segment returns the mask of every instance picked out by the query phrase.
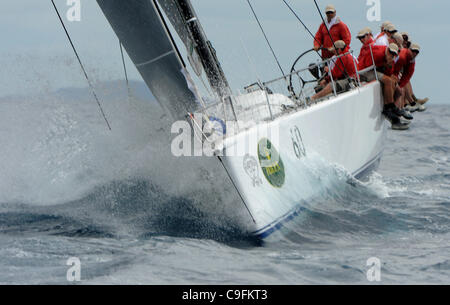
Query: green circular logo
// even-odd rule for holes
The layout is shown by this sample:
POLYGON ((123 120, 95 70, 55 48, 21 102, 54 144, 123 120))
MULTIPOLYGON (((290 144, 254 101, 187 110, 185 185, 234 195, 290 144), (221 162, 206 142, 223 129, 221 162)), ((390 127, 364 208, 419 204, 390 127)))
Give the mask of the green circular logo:
POLYGON ((261 167, 264 174, 266 178, 271 185, 275 187, 280 188, 284 185, 285 179, 285 172, 284 165, 278 152, 272 144, 267 138, 262 138, 258 143, 258 156, 261 167))

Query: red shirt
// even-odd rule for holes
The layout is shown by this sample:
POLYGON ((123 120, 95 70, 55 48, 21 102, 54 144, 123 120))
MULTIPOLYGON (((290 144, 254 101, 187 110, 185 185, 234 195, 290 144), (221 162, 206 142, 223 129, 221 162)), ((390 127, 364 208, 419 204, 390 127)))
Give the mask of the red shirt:
POLYGON ((346 24, 344 24, 338 17, 336 23, 332 25, 329 31, 333 40, 332 41, 328 32, 327 28, 324 23, 321 24, 316 34, 314 42, 314 46, 324 47, 326 49, 322 49, 322 57, 325 59, 331 58, 334 54, 330 52, 327 49, 333 47, 333 41, 335 42, 339 40, 343 40, 346 43, 347 47, 344 52, 347 52, 350 48, 351 38, 351 34, 346 24))
MULTIPOLYGON (((332 74, 333 80, 345 79, 347 77, 354 77, 356 76, 355 65, 352 54, 349 53, 341 57, 336 59, 336 63, 334 67, 331 72, 332 74), (344 74, 347 73, 348 75, 344 74)), ((330 76, 327 76, 327 80, 330 81, 330 76)))
MULTIPOLYGON (((379 71, 380 69, 384 71, 383 73, 388 76, 392 75, 392 67, 387 65, 386 56, 386 52, 387 46, 372 46, 373 58, 375 62, 375 65, 379 71)), ((372 66, 373 62, 372 60, 372 56, 369 48, 369 52, 363 57, 361 61, 359 61, 358 68, 358 70, 362 70, 368 67, 372 66)))
POLYGON ((360 53, 358 57, 358 62, 361 62, 363 58, 369 54, 370 57, 370 46, 374 47, 373 46, 373 45, 375 42, 371 37, 370 40, 369 40, 364 44, 363 45, 360 51, 360 53))
POLYGON ((399 86, 402 88, 408 84, 408 83, 411 79, 414 73, 415 69, 415 62, 413 59, 413 55, 411 50, 407 48, 403 48, 400 52, 399 57, 393 68, 393 74, 397 77, 399 76, 400 72, 402 72, 402 76, 400 80, 399 81, 399 86))

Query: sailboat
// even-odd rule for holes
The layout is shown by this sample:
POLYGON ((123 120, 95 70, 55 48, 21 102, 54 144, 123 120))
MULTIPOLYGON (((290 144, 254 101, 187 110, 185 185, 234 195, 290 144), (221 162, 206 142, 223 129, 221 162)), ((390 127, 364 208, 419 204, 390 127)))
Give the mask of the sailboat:
MULTIPOLYGON (((243 229, 260 238, 268 237, 301 212, 303 202, 314 195, 314 190, 302 190, 302 173, 308 160, 308 155, 315 154, 327 162, 340 166, 357 178, 363 177, 380 163, 386 137, 387 125, 382 113, 383 99, 379 82, 363 83, 358 79, 350 89, 344 92, 336 92, 317 103, 310 103, 301 87, 296 93, 291 78, 299 78, 299 73, 307 69, 293 71, 289 74, 275 80, 264 82, 258 81, 240 94, 233 94, 212 44, 206 35, 190 0, 96 0, 99 6, 145 82, 172 122, 179 120, 187 121, 196 132, 195 141, 209 144, 214 147, 213 156, 197 158, 212 178, 226 194, 229 206, 225 209, 239 216, 243 229), (213 92, 215 102, 207 102, 199 95, 196 85, 188 71, 187 63, 198 76, 204 73, 213 92), (223 122, 234 121, 234 132, 222 130, 222 137, 214 137, 203 131, 202 126, 212 120, 223 122), (187 55, 183 57, 177 44, 174 35, 185 45, 187 55), (236 153, 239 147, 246 147, 245 152, 241 154, 236 153), (200 119, 195 118, 195 113, 201 113, 200 119)), ((185 157, 186 168, 195 167, 197 163, 185 157)))

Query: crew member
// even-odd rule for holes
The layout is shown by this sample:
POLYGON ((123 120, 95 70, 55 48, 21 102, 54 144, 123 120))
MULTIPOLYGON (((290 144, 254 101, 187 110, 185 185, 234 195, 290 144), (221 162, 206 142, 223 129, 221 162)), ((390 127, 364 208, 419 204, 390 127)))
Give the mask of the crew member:
POLYGON ((383 88, 383 93, 385 106, 384 107, 383 113, 392 124, 392 128, 402 130, 410 128, 407 124, 401 123, 399 118, 400 114, 400 110, 395 106, 394 101, 395 79, 391 75, 394 62, 394 58, 398 56, 398 46, 393 43, 388 46, 373 46, 372 52, 365 55, 359 63, 358 68, 360 71, 372 66, 375 61, 376 73, 372 70, 361 73, 361 79, 368 82, 378 79, 381 83, 383 88), (372 53, 373 55, 373 61, 372 59, 372 53))
POLYGON ((392 37, 397 31, 396 27, 391 23, 389 25, 388 23, 384 29, 384 31, 385 35, 380 36, 375 42, 375 45, 380 45, 389 46, 389 40, 393 38, 392 37))
POLYGON ((414 73, 415 69, 415 59, 420 52, 420 47, 416 44, 412 44, 410 48, 404 48, 400 51, 398 59, 394 66, 393 76, 397 78, 398 84, 400 88, 404 88, 410 80, 414 73), (400 72, 402 72, 401 77, 400 72))
MULTIPOLYGON (((394 67, 393 74, 397 81, 398 85, 396 91, 398 91, 400 95, 396 101, 397 106, 405 103, 404 99, 405 99, 407 95, 412 95, 412 87, 408 85, 415 71, 415 60, 420 52, 420 45, 412 43, 410 48, 405 48, 400 51, 399 58, 394 67), (408 90, 411 89, 411 91, 408 90)), ((413 111, 419 110, 420 106, 416 102, 412 102, 411 106, 417 108, 408 108, 413 111)))
POLYGON ((401 34, 404 41, 403 43, 403 47, 405 48, 409 48, 411 44, 411 42, 409 40, 409 34, 406 32, 402 32, 401 34))
MULTIPOLYGON (((416 97, 413 91, 412 86, 410 81, 406 86, 406 101, 408 101, 410 105, 405 106, 411 110, 413 111, 411 112, 418 111, 425 111, 427 107, 423 106, 423 105, 429 101, 429 98, 419 99, 416 97)), ((410 48, 411 45, 410 36, 407 32, 402 32, 401 34, 404 40, 404 48, 410 48)))
POLYGON ((396 43, 399 48, 399 50, 402 50, 404 47, 404 41, 403 37, 400 33, 396 32, 392 37, 393 38, 389 39, 389 43, 396 43))
POLYGON ((333 47, 333 42, 340 40, 344 41, 347 46, 345 52, 349 51, 351 40, 351 34, 349 29, 346 24, 341 21, 339 17, 336 16, 336 8, 332 5, 328 5, 325 10, 327 16, 327 20, 321 24, 315 36, 314 44, 314 48, 317 52, 322 47, 322 56, 324 60, 333 57, 333 51, 329 49, 333 47))
POLYGON ((392 23, 390 21, 386 21, 384 22, 383 22, 381 26, 381 30, 380 33, 379 33, 375 36, 375 40, 379 39, 381 36, 385 35, 385 31, 384 33, 386 27, 388 27, 386 26, 392 23))
POLYGON ((370 50, 374 43, 372 33, 370 28, 367 27, 363 29, 358 33, 357 38, 361 41, 362 45, 358 58, 358 62, 359 62, 368 54, 370 54, 370 50))
POLYGON ((350 81, 349 77, 353 79, 356 75, 356 60, 352 54, 345 51, 348 47, 343 40, 339 40, 335 42, 335 47, 330 50, 337 56, 333 69, 328 73, 332 75, 328 75, 322 82, 321 84, 325 88, 319 92, 312 97, 311 96, 311 100, 315 100, 323 97, 333 92, 333 85, 331 82, 331 77, 335 83, 336 92, 340 92, 348 90, 350 87, 350 81))

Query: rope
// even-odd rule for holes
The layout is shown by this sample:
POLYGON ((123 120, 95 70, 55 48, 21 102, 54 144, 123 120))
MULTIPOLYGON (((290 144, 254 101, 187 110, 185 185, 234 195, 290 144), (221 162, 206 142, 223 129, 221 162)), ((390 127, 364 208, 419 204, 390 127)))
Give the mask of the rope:
MULTIPOLYGON (((304 27, 307 31, 317 43, 319 43, 320 46, 322 44, 317 40, 315 36, 303 22, 296 12, 293 9, 285 0, 282 0, 289 9, 297 19, 304 27)), ((322 59, 323 61, 323 58, 318 51, 316 51, 318 54, 322 59)))
POLYGON ((250 210, 235 183, 227 168, 224 163, 222 158, 219 156, 217 156, 218 159, 224 168, 231 182, 235 188, 242 202, 249 214, 255 224, 256 224, 256 221, 250 210))
POLYGON ((122 44, 119 39, 119 43, 121 55, 124 71, 126 82, 128 93, 128 97, 130 101, 131 95, 131 91, 130 89, 128 76, 125 62, 123 50, 122 44))
MULTIPOLYGON (((299 16, 287 2, 288 1, 282 0, 284 3, 297 19, 304 27, 314 40, 315 41, 320 45, 322 44, 321 42, 317 40, 315 36, 304 23, 299 16)), ((322 56, 319 51, 315 51, 318 55, 323 61, 325 60, 322 56)), ((341 72, 343 72, 346 74, 347 74, 345 71, 342 71, 341 67, 337 66, 341 72)), ((333 44, 334 46, 334 41, 333 44)), ((345 67, 344 68, 345 70, 345 67)))
POLYGON ((67 30, 59 12, 54 2, 54 0, 51 0, 52 4, 65 32, 68 39, 76 56, 81 67, 85 77, 88 83, 92 93, 96 101, 102 115, 109 129, 111 131, 111 127, 104 112, 100 102, 96 94, 93 86, 83 65, 70 36, 67 30))
POLYGON ((249 5, 258 24, 262 32, 269 47, 273 55, 280 70, 282 74, 283 77, 285 74, 275 53, 272 47, 264 30, 254 10, 252 4, 251 6, 250 0, 246 0, 249 5))

